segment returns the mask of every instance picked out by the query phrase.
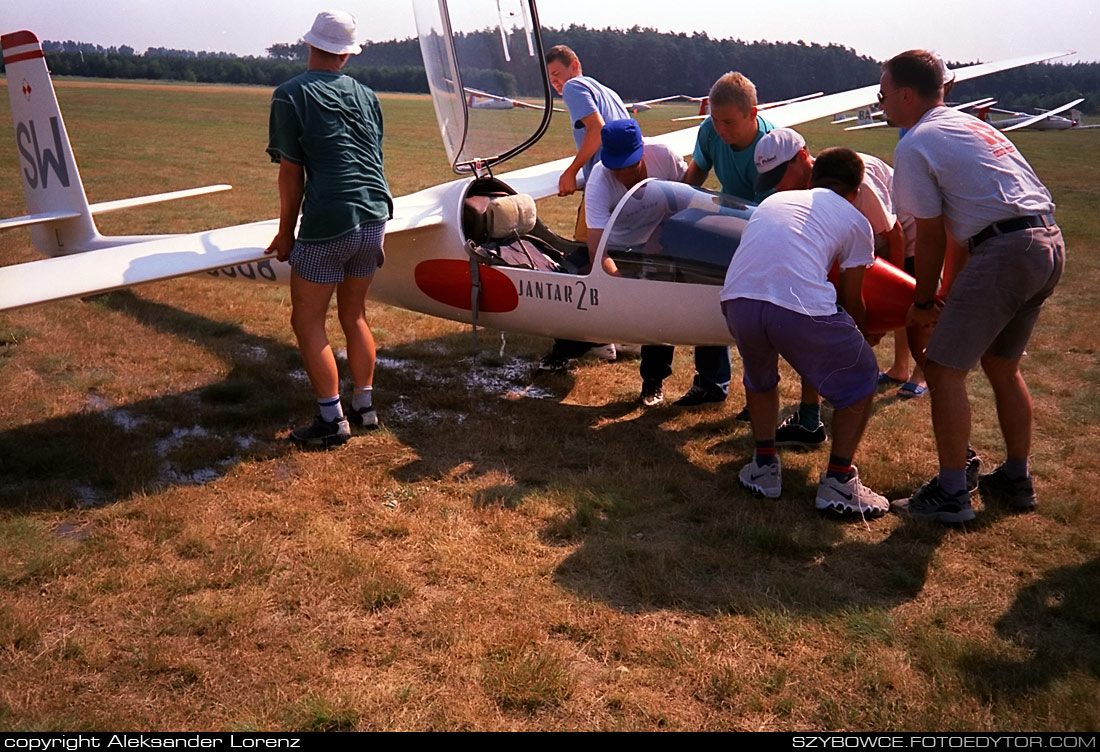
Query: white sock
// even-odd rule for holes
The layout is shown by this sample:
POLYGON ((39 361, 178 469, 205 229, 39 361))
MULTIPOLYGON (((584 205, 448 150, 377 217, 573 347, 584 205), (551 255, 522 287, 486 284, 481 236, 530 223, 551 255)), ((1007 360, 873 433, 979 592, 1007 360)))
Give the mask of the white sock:
POLYGON ((328 422, 332 422, 340 419, 344 417, 343 411, 339 396, 338 395, 328 398, 319 398, 317 402, 322 419, 328 422))
POLYGON ((372 408, 372 402, 373 386, 366 386, 364 387, 355 387, 353 391, 352 404, 352 408, 357 411, 372 408))

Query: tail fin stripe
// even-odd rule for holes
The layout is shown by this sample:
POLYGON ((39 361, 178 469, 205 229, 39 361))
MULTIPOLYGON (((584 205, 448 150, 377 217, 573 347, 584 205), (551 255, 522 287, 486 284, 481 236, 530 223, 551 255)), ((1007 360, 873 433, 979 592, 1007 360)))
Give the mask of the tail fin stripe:
POLYGON ((32 44, 39 45, 39 41, 34 33, 26 30, 13 32, 0 36, 0 48, 9 49, 18 46, 32 44))
POLYGON ((44 54, 41 49, 28 52, 4 57, 4 62, 5 66, 21 61, 39 58, 43 58, 44 54))

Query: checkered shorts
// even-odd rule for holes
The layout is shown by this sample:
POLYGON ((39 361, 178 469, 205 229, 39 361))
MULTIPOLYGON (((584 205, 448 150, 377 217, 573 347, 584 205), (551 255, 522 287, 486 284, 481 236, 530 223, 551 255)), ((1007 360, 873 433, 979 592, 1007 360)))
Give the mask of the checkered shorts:
POLYGON ((385 221, 364 224, 340 237, 319 243, 296 241, 289 257, 289 263, 298 276, 310 282, 321 284, 342 282, 345 276, 360 277, 371 277, 384 261, 383 241, 385 226, 385 221))

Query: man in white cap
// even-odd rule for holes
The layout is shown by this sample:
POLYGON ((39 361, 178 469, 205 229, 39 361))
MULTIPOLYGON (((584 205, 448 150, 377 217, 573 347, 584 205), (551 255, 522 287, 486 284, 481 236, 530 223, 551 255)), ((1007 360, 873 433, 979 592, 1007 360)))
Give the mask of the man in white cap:
MULTIPOLYGON (((786 128, 776 128, 765 135, 756 143, 754 159, 758 175, 754 186, 757 192, 803 190, 810 188, 814 159, 807 150, 804 138, 796 131, 786 128)), ((870 223, 877 247, 884 247, 886 258, 900 265, 904 250, 904 234, 892 207, 891 190, 893 172, 889 165, 876 157, 859 153, 864 166, 864 174, 854 205, 870 223)), ((826 441, 826 432, 820 418, 820 396, 803 380, 799 409, 780 425, 776 434, 776 446, 800 447, 805 448, 822 444, 826 441)))
POLYGON ((340 72, 350 55, 360 53, 354 16, 342 11, 319 12, 310 31, 302 37, 309 46, 308 71, 277 87, 271 101, 268 154, 279 167, 280 229, 267 250, 291 265, 292 324, 308 375, 317 398, 319 413, 311 424, 291 431, 290 439, 301 446, 327 447, 344 443, 350 438, 349 419, 366 430, 379 424, 372 400, 376 346, 365 316, 365 300, 375 271, 384 262, 383 243, 385 221, 392 216, 392 200, 384 174, 382 150, 383 122, 379 102, 372 90, 340 72), (345 417, 339 394, 339 374, 324 326, 332 291, 336 290, 339 320, 346 337, 348 360, 354 385, 350 414, 345 417), (303 216, 295 238, 300 209, 303 216))

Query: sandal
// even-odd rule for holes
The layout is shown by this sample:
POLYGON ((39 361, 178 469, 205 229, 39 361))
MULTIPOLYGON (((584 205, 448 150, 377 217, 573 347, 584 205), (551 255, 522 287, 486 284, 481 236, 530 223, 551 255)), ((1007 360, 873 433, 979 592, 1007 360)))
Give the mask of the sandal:
POLYGON ((927 391, 927 387, 910 382, 906 382, 897 390, 897 396, 902 399, 910 399, 924 395, 927 391))

